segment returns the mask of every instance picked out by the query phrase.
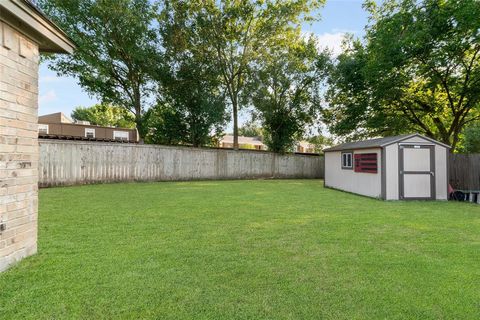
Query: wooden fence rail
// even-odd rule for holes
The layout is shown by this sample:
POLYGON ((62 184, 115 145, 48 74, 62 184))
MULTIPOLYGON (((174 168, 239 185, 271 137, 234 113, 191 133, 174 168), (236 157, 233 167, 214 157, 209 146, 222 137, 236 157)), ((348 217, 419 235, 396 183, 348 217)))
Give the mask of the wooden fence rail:
POLYGON ((453 188, 463 190, 480 190, 480 154, 450 154, 449 169, 450 183, 453 188))
POLYGON ((43 187, 95 183, 126 181, 167 181, 218 179, 291 178, 323 178, 324 167, 323 156, 291 154, 283 155, 259 151, 198 148, 117 143, 47 140, 40 139, 39 185, 43 187))

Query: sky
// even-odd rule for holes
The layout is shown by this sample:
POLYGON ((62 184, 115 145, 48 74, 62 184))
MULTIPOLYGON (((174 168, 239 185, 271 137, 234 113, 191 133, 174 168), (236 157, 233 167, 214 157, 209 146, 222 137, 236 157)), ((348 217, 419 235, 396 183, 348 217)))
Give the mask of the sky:
MULTIPOLYGON (((330 48, 334 54, 340 53, 340 47, 343 36, 347 33, 351 33, 360 38, 364 33, 364 28, 367 23, 367 14, 362 7, 363 0, 326 0, 326 5, 320 10, 321 20, 308 25, 303 25, 303 31, 307 33, 312 33, 318 37, 321 46, 330 48)), ((78 106, 83 106, 88 107, 98 102, 97 98, 88 95, 77 83, 76 79, 69 77, 58 77, 55 72, 48 69, 47 63, 41 63, 39 73, 39 115, 60 112, 70 115, 73 109, 78 106)), ((239 122, 241 124, 249 119, 249 115, 244 112, 240 114, 239 122)), ((232 126, 228 125, 227 131, 232 126)))

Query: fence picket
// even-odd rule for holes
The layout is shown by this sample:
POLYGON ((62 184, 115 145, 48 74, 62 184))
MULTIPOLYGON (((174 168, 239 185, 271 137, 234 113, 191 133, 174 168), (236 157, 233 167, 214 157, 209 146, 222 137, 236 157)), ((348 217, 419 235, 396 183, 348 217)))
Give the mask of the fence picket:
POLYGON ((449 169, 450 183, 453 188, 463 190, 480 190, 480 154, 450 154, 449 169))

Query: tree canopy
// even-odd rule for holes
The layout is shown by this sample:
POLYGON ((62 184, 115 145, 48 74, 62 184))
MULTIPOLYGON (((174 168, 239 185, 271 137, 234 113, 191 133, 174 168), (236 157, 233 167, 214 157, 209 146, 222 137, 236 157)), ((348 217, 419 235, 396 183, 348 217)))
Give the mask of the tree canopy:
POLYGON ((244 98, 248 96, 246 89, 251 73, 251 67, 263 58, 265 49, 273 45, 287 33, 294 29, 298 29, 303 21, 308 21, 312 19, 311 13, 322 4, 324 0, 231 0, 227 1, 203 0, 194 0, 186 2, 181 0, 167 0, 164 5, 184 12, 184 17, 187 21, 187 25, 194 26, 200 35, 199 40, 196 44, 198 50, 209 51, 214 58, 211 62, 220 73, 223 87, 232 109, 233 121, 234 147, 238 149, 238 112, 244 98))
POLYGON ((330 133, 345 140, 398 134, 416 131, 451 145, 454 150, 463 150, 462 143, 473 143, 480 114, 480 4, 477 0, 385 0, 378 5, 368 0, 363 5, 370 15, 364 38, 356 40, 352 35, 345 40, 343 53, 333 59, 318 50, 318 43, 301 32, 302 24, 315 19, 323 0, 157 0, 104 0, 100 1, 54 0, 38 0, 40 7, 73 38, 79 47, 72 56, 52 55, 48 57, 50 67, 62 75, 74 76, 87 92, 100 98, 102 104, 91 109, 75 109, 75 117, 102 124, 118 123, 118 109, 107 109, 107 105, 123 108, 126 118, 132 115, 141 137, 155 143, 184 144, 199 146, 211 144, 223 130, 231 113, 233 122, 234 147, 238 148, 238 132, 256 133, 256 128, 238 128, 238 113, 244 107, 253 110, 253 120, 261 124, 261 132, 270 150, 285 153, 294 143, 307 135, 308 128, 317 124, 319 112, 330 133))
POLYGON ((220 134, 227 119, 225 97, 221 85, 221 73, 212 62, 215 57, 212 52, 204 49, 201 44, 202 40, 198 27, 189 23, 187 7, 183 2, 166 2, 159 17, 159 32, 162 40, 163 54, 163 71, 156 76, 159 83, 159 88, 156 107, 148 113, 150 130, 149 131, 149 140, 158 143, 178 143, 196 146, 211 145, 213 140, 220 134))
POLYGON ((123 108, 110 105, 106 104, 97 104, 90 107, 76 107, 72 112, 71 116, 74 120, 81 121, 88 121, 92 124, 102 126, 109 126, 125 128, 134 128, 135 126, 134 115, 128 111, 123 108))
POLYGON ((366 7, 370 13, 370 21, 364 41, 350 39, 346 44, 346 49, 339 57, 330 75, 328 96, 329 108, 324 109, 324 119, 333 133, 348 138, 367 137, 417 131, 435 139, 451 145, 454 150, 457 145, 463 128, 470 123, 480 118, 480 58, 480 2, 473 0, 455 0, 451 1, 429 0, 420 1, 410 0, 388 0, 378 7, 372 2, 367 2, 366 7))
POLYGON ((480 153, 480 121, 473 123, 465 128, 463 132, 463 143, 461 147, 460 151, 464 153, 480 153))
POLYGON ((333 139, 329 137, 325 136, 321 134, 318 134, 307 138, 307 141, 313 145, 314 145, 314 149, 316 153, 323 153, 323 150, 328 147, 332 146, 334 143, 333 139))
POLYGON ((262 124, 265 135, 265 142, 269 149, 275 152, 284 153, 291 149, 296 141, 301 140, 306 132, 306 127, 313 124, 317 117, 321 99, 321 85, 326 76, 326 63, 328 59, 325 53, 318 53, 317 44, 314 38, 304 39, 297 30, 284 36, 284 40, 266 50, 263 60, 258 64, 253 77, 251 92, 252 103, 255 108, 255 114, 262 124))
POLYGON ((263 139, 264 132, 263 128, 260 126, 254 121, 250 121, 246 123, 242 126, 238 128, 238 132, 239 136, 252 137, 262 137, 263 139))
POLYGON ((102 102, 109 103, 122 107, 131 112, 135 115, 135 121, 141 137, 144 136, 142 117, 144 112, 147 107, 150 94, 153 88, 152 75, 159 63, 158 47, 158 38, 153 26, 154 19, 157 13, 156 8, 149 0, 113 0, 91 1, 63 0, 39 0, 38 4, 78 45, 73 55, 54 55, 49 57, 49 67, 59 74, 72 76, 78 79, 79 83, 87 92, 100 98, 102 102))

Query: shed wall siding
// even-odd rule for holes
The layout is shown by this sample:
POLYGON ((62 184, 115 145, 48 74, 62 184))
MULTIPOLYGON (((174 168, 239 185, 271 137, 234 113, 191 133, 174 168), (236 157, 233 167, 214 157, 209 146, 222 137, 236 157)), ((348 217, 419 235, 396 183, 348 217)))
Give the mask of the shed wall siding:
POLYGON ((386 157, 386 200, 399 200, 399 192, 398 169, 398 144, 394 144, 389 146, 385 147, 386 157))
POLYGON ((448 157, 448 149, 440 145, 435 145, 435 167, 436 173, 435 177, 436 185, 436 200, 448 200, 448 191, 447 187, 448 179, 447 175, 448 157))
MULTIPOLYGON (((437 200, 448 200, 448 173, 447 169, 448 165, 448 161, 449 149, 442 144, 418 136, 414 136, 397 142, 384 147, 384 168, 380 165, 378 175, 373 175, 357 173, 352 170, 342 170, 341 165, 341 155, 342 151, 328 152, 325 153, 325 186, 334 188, 363 195, 374 197, 380 197, 382 184, 381 179, 381 170, 385 170, 384 182, 384 198, 387 200, 399 200, 399 144, 412 144, 433 145, 435 154, 435 191, 437 200)), ((381 149, 354 149, 354 153, 360 153, 377 152, 380 160, 381 149)), ((410 188, 409 192, 414 193, 409 196, 414 197, 418 192, 414 192, 414 188, 410 188)), ((419 193, 417 197, 423 197, 419 193)), ((413 170, 420 168, 410 168, 413 170)))
POLYGON ((377 157, 379 166, 377 174, 369 173, 364 173, 356 172, 352 169, 341 169, 341 152, 325 152, 325 186, 342 190, 367 196, 381 198, 381 170, 384 170, 381 167, 381 149, 376 148, 374 149, 363 149, 354 151, 354 153, 377 153, 377 157))

